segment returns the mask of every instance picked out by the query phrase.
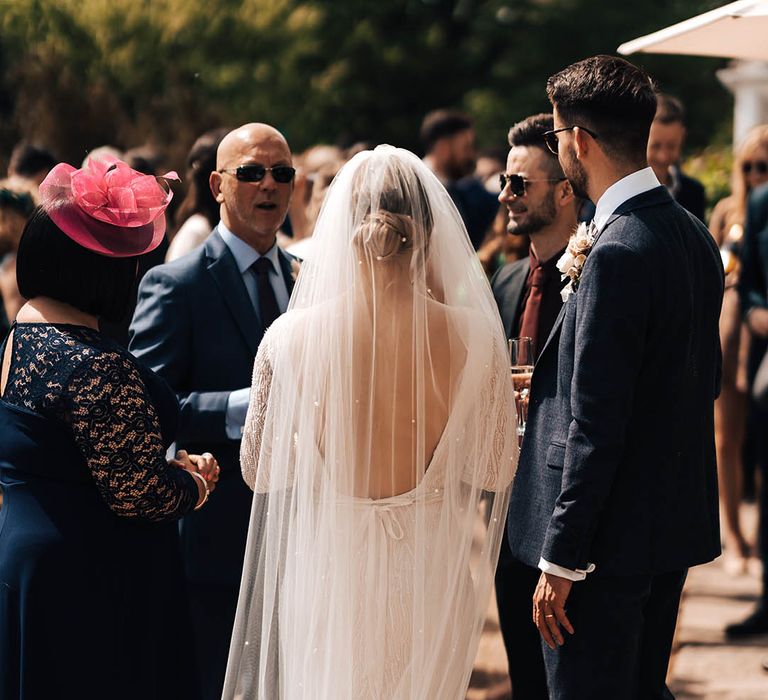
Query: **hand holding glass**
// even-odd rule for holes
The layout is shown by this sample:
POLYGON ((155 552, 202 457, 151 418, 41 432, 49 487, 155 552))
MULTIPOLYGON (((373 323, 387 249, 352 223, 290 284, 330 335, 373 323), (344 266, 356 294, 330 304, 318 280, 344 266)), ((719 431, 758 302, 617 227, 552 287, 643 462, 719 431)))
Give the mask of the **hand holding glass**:
POLYGON ((516 403, 517 423, 517 435, 521 441, 524 434, 526 425, 531 379, 534 367, 532 339, 528 337, 509 339, 509 346, 511 362, 511 371, 516 403))

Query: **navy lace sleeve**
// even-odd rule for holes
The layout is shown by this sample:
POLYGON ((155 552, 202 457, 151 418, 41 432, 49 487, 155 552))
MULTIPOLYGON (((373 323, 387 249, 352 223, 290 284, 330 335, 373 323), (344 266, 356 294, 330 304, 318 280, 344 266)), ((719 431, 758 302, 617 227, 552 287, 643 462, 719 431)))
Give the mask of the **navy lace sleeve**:
POLYGON ((64 418, 71 426, 74 437, 84 456, 101 496, 110 508, 120 516, 153 521, 161 521, 177 518, 193 509, 198 499, 196 480, 182 469, 167 464, 156 413, 135 364, 116 352, 100 352, 82 362, 71 375, 63 388, 64 418))

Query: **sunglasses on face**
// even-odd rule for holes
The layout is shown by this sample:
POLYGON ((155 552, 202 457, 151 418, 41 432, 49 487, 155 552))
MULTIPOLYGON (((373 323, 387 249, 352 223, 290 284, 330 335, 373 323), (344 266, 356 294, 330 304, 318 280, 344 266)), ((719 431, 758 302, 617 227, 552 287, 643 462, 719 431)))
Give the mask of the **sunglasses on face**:
POLYGON ((520 197, 524 196, 526 192, 526 184, 537 182, 559 182, 565 180, 565 177, 545 179, 527 179, 519 174, 512 174, 500 173, 499 176, 500 189, 503 191, 509 184, 511 194, 520 197))
POLYGON ((547 131, 543 134, 543 138, 547 147, 553 154, 558 155, 558 150, 559 142, 557 135, 559 132, 568 131, 578 128, 590 135, 593 139, 597 139, 598 135, 591 130, 579 125, 573 125, 547 131))
POLYGON ((267 167, 257 164, 241 165, 234 169, 222 169, 217 172, 224 173, 234 174, 238 181, 251 183, 255 182, 259 182, 263 180, 267 172, 271 172, 273 179, 278 183, 285 184, 290 182, 294 179, 296 171, 294 167, 280 165, 272 167, 267 167))
POLYGON ((768 174, 768 162, 764 161, 757 161, 751 162, 746 160, 742 165, 742 170, 745 175, 749 175, 754 169, 755 174, 764 175, 768 174))

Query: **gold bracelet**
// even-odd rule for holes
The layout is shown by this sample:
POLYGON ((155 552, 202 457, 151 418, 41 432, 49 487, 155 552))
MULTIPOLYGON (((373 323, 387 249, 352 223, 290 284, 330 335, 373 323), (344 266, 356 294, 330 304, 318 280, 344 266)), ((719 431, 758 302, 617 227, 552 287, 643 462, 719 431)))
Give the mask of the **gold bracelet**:
POLYGON ((206 481, 204 477, 200 473, 196 472, 188 471, 192 476, 200 480, 204 484, 205 491, 203 499, 200 503, 195 506, 194 510, 199 510, 207 501, 210 494, 210 490, 206 481))

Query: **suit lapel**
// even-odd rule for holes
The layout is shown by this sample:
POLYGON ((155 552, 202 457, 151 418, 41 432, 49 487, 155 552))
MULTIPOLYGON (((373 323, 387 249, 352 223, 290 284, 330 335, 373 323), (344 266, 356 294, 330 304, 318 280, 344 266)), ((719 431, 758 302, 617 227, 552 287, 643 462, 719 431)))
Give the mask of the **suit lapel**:
POLYGON ((541 358, 547 351, 550 345, 556 345, 555 340, 558 335, 563 322, 568 301, 567 301, 561 305, 559 313, 541 352, 536 363, 540 362, 541 358))
POLYGON ((251 351, 255 355, 264 330, 256 314, 234 257, 222 239, 215 230, 205 243, 205 249, 207 260, 207 270, 212 276, 244 339, 251 351))
POLYGON ((505 330, 508 339, 517 336, 517 328, 519 320, 520 307, 525 284, 529 269, 528 264, 520 268, 508 281, 504 296, 504 309, 510 310, 505 315, 505 330))

